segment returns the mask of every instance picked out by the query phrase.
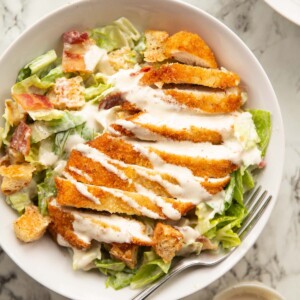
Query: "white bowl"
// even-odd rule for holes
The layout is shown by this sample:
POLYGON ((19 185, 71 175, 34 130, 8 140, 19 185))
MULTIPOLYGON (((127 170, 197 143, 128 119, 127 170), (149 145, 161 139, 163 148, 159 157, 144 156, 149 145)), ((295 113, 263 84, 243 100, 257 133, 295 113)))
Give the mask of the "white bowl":
MULTIPOLYGON (((123 15, 128 18, 141 29, 165 29, 171 33, 184 29, 199 33, 211 47, 215 53, 220 65, 238 73, 249 94, 249 106, 267 110, 272 113, 273 127, 272 135, 266 158, 267 166, 259 178, 260 184, 272 194, 273 198, 264 215, 251 233, 238 249, 227 259, 217 266, 209 268, 200 268, 186 271, 169 282, 155 295, 155 299, 179 299, 205 287, 221 276, 231 268, 242 258, 258 237, 268 220, 275 203, 280 185, 283 167, 284 151, 284 138, 282 121, 279 107, 275 94, 268 78, 258 61, 247 47, 233 32, 220 22, 205 12, 187 4, 176 1, 166 0, 151 0, 146 1, 134 0, 116 0, 112 1, 96 0, 86 0, 77 2, 55 11, 44 18, 22 34, 7 50, 0 60, 1 87, 0 92, 0 100, 10 96, 9 91, 15 80, 18 70, 27 62, 51 48, 55 48, 61 51, 61 37, 63 32, 72 29, 82 30, 109 23, 123 15)), ((0 203, 0 244, 7 253, 26 273, 45 286, 65 296, 75 299, 131 299, 137 292, 128 288, 118 291, 105 287, 104 282, 105 278, 96 272, 86 273, 73 271, 68 253, 53 243, 49 237, 45 237, 36 243, 23 245, 15 237, 12 227, 12 223, 17 217, 3 199, 0 203)))
POLYGON ((261 282, 254 281, 252 282, 245 282, 239 283, 228 288, 219 293, 212 300, 285 300, 278 292, 271 288, 261 283, 261 282))

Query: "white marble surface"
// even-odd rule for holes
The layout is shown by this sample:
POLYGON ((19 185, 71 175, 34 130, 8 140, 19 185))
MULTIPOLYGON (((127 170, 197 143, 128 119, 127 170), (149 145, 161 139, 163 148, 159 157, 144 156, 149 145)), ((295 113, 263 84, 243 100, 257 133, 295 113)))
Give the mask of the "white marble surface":
MULTIPOLYGON (((202 8, 222 21, 240 36, 255 54, 265 69, 273 85, 278 97, 283 116, 286 133, 286 157, 284 173, 279 199, 268 224, 255 245, 248 253, 233 269, 220 279, 201 291, 184 299, 187 300, 209 300, 219 291, 238 282, 250 280, 257 280, 277 289, 287 299, 300 299, 300 170, 300 55, 300 28, 282 17, 275 12, 261 0, 189 0, 188 2, 202 8)), ((55 8, 74 1, 66 0, 0 0, 0 53, 29 26, 34 22, 55 8)), ((0 300, 16 299, 25 300, 44 299, 58 300, 67 299, 48 290, 30 278, 12 262, 0 248, 0 300)))

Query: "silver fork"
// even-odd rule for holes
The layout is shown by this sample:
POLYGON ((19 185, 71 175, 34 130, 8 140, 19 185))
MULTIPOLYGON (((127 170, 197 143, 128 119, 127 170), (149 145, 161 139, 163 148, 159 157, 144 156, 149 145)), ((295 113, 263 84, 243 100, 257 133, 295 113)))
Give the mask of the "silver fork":
MULTIPOLYGON (((237 247, 235 247, 228 251, 215 254, 207 252, 203 252, 198 256, 193 256, 186 258, 182 259, 177 265, 172 268, 170 272, 163 277, 158 281, 144 290, 131 300, 141 300, 145 299, 168 280, 176 275, 182 271, 188 268, 196 266, 212 266, 218 264, 224 260, 235 251, 237 247)), ((265 210, 267 206, 272 198, 272 196, 267 196, 267 191, 263 191, 261 194, 261 186, 259 186, 248 198, 245 202, 245 205, 248 210, 248 214, 243 221, 242 225, 237 232, 241 239, 245 239, 246 235, 250 232, 265 210)))

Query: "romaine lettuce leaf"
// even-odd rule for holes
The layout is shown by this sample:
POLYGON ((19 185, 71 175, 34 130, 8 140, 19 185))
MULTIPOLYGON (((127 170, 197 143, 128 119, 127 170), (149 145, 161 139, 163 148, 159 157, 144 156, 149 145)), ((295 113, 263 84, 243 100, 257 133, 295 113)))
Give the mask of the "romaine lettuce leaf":
POLYGON ((28 112, 31 118, 35 121, 48 121, 60 119, 64 117, 64 112, 60 110, 54 109, 50 109, 52 110, 46 110, 32 111, 28 112))
POLYGON ((137 30, 131 23, 128 19, 122 17, 114 22, 110 25, 104 26, 105 27, 96 28, 90 31, 90 37, 94 39, 99 47, 107 50, 108 52, 125 47, 133 48, 135 44, 140 38, 140 34, 137 30))
POLYGON ((270 112, 262 110, 252 109, 248 111, 251 113, 253 121, 255 125, 257 133, 260 139, 260 141, 258 144, 260 149, 262 153, 262 157, 264 157, 267 149, 268 144, 270 139, 272 127, 271 129, 271 116, 270 112))
POLYGON ((50 82, 45 82, 41 81, 37 75, 33 75, 29 77, 19 82, 18 82, 12 86, 11 91, 12 94, 30 94, 32 93, 42 95, 46 94, 49 88, 53 86, 54 84, 50 82))
POLYGON ((32 203, 31 202, 29 195, 30 194, 26 191, 21 191, 8 196, 7 195, 6 201, 8 204, 20 214, 22 214, 24 211, 26 206, 27 206, 32 203))
POLYGON ((57 78, 64 77, 69 78, 71 74, 69 73, 64 73, 62 67, 62 65, 58 65, 58 66, 50 70, 48 74, 47 74, 43 77, 41 79, 42 82, 51 82, 51 83, 55 82, 57 78))
POLYGON ((37 185, 38 201, 38 207, 42 215, 47 215, 48 209, 48 204, 49 198, 50 198, 56 195, 56 189, 55 182, 54 177, 55 179, 56 173, 51 169, 47 169, 45 175, 43 182, 42 182, 37 185))
POLYGON ((51 50, 46 53, 36 58, 23 67, 19 72, 17 78, 17 82, 21 81, 30 76, 34 74, 40 73, 42 72, 52 64, 54 63, 57 58, 56 52, 53 50, 51 50))
POLYGON ((87 88, 85 88, 84 95, 86 101, 93 100, 95 100, 99 98, 103 93, 103 92, 112 87, 111 85, 105 84, 99 83, 101 84, 99 84, 95 86, 91 86, 87 88))
POLYGON ((101 245, 100 243, 96 243, 90 248, 86 250, 79 250, 75 248, 73 248, 73 269, 76 270, 82 269, 82 270, 86 271, 96 267, 94 262, 96 259, 99 260, 101 259, 101 245))
POLYGON ((84 123, 85 121, 80 115, 76 115, 66 111, 61 119, 54 120, 48 121, 37 121, 31 125, 30 126, 32 130, 31 140, 33 144, 41 141, 56 133, 68 130, 84 123))

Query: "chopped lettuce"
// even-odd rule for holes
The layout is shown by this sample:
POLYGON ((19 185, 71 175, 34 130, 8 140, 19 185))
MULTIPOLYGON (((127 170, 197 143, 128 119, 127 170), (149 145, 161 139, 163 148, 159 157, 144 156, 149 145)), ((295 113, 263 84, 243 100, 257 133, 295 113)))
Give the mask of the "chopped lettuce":
POLYGON ((64 114, 64 112, 60 110, 54 109, 50 109, 52 110, 46 110, 32 111, 28 112, 33 121, 50 121, 56 119, 56 120, 59 119, 63 118, 64 114))
POLYGON ((258 144, 264 158, 267 148, 270 139, 272 127, 271 129, 271 116, 270 112, 262 110, 252 109, 248 111, 251 113, 253 121, 255 125, 257 133, 260 139, 260 141, 258 144))
POLYGON ((111 259, 105 259, 101 260, 96 260, 95 263, 96 267, 103 273, 107 275, 111 273, 112 272, 120 272, 124 270, 126 266, 124 262, 118 261, 111 259))
POLYGON ((100 83, 100 84, 88 87, 89 88, 85 88, 84 95, 86 101, 92 100, 96 100, 100 97, 102 96, 103 92, 112 87, 110 86, 112 85, 104 84, 100 83))
POLYGON ((64 77, 69 78, 70 76, 70 74, 68 73, 64 73, 62 67, 62 65, 58 65, 58 66, 50 70, 48 74, 47 74, 43 77, 41 79, 42 82, 51 82, 51 83, 55 82, 57 78, 64 77))
POLYGON ((54 63, 57 58, 56 52, 53 50, 51 50, 46 53, 36 58, 30 62, 19 71, 17 78, 17 82, 21 81, 34 74, 40 73, 42 72, 54 63))
POLYGON ((243 179, 242 168, 240 168, 231 175, 235 177, 235 185, 233 193, 233 199, 234 199, 241 205, 243 205, 243 198, 244 194, 243 179))
POLYGON ((90 31, 90 37, 94 39, 99 47, 107 50, 108 52, 125 47, 134 48, 135 44, 140 38, 140 34, 137 30, 131 23, 128 19, 122 17, 114 22, 110 25, 104 26, 105 27, 96 28, 90 31))
POLYGON ((7 196, 6 200, 8 204, 20 214, 22 214, 24 211, 26 206, 27 206, 32 203, 31 202, 28 191, 21 191, 8 196, 7 196))
POLYGON ((55 178, 56 174, 52 169, 47 169, 45 175, 45 177, 43 181, 37 185, 38 201, 38 207, 42 215, 47 215, 49 198, 50 198, 56 195, 56 190, 54 178, 55 178))
POLYGON ((115 275, 111 276, 109 276, 106 282, 106 287, 111 287, 115 289, 116 290, 118 290, 130 285, 131 282, 134 275, 134 273, 132 272, 117 272, 115 275))
POLYGON ((140 288, 154 282, 164 275, 168 273, 171 263, 166 263, 160 258, 152 251, 148 251, 150 252, 144 252, 144 257, 142 266, 138 269, 134 276, 132 277, 130 285, 131 288, 136 289, 140 288))
POLYGON ((53 83, 49 82, 45 82, 41 81, 37 75, 33 75, 13 85, 11 92, 13 94, 20 94, 33 93, 41 95, 45 95, 49 88, 53 86, 53 83))
POLYGON ((86 250, 79 250, 75 248, 73 248, 73 269, 76 270, 82 269, 82 270, 86 271, 96 267, 94 262, 96 259, 99 260, 101 259, 101 244, 97 243, 90 248, 86 250))
POLYGON ((31 129, 32 129, 32 133, 31 137, 32 143, 36 143, 41 141, 47 138, 53 134, 73 128, 84 123, 84 119, 77 114, 77 115, 71 113, 66 111, 61 119, 54 120, 48 121, 37 121, 30 125, 31 129))

